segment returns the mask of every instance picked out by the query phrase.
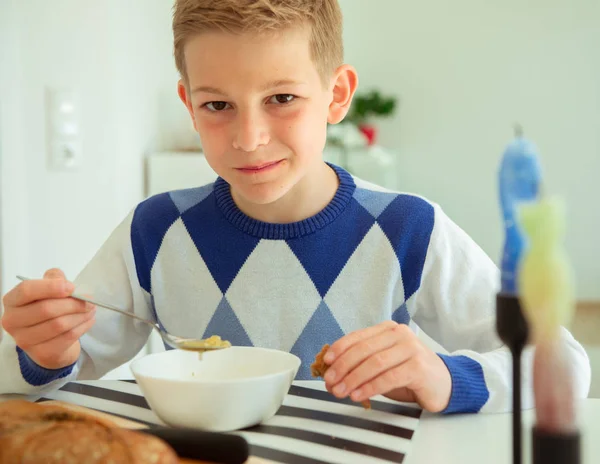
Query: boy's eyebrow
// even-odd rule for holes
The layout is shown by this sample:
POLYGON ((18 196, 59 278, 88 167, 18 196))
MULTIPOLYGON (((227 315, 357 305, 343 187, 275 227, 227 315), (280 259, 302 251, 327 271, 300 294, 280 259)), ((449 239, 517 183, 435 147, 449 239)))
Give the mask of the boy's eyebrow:
MULTIPOLYGON (((279 79, 277 80, 271 81, 261 86, 259 90, 262 92, 267 90, 285 86, 296 85, 307 85, 307 83, 302 81, 298 81, 290 79, 279 79)), ((192 89, 192 94, 199 92, 211 93, 226 96, 226 92, 216 87, 208 86, 200 86, 192 89)))
POLYGON ((298 81, 291 79, 279 79, 267 83, 260 87, 260 91, 265 91, 267 90, 285 86, 298 85, 307 85, 307 82, 298 81))
POLYGON ((215 87, 207 86, 200 86, 195 88, 193 88, 191 93, 193 94, 199 92, 211 93, 213 94, 226 95, 225 92, 215 87))

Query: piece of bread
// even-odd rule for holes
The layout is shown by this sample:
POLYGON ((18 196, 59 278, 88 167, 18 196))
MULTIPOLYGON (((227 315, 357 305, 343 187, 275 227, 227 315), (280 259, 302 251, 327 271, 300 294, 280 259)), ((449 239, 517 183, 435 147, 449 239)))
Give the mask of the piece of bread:
POLYGON ((47 405, 18 400, 0 403, 0 464, 81 464, 178 464, 178 458, 174 451, 164 442, 158 438, 133 431, 119 428, 110 421, 55 405, 47 405))
MULTIPOLYGON (((322 348, 320 352, 316 355, 314 363, 310 365, 311 369, 311 373, 313 377, 323 377, 329 367, 324 361, 324 357, 326 353, 330 346, 329 344, 325 344, 322 348)), ((361 402, 361 403, 365 409, 371 409, 371 403, 369 399, 368 399, 361 402)))

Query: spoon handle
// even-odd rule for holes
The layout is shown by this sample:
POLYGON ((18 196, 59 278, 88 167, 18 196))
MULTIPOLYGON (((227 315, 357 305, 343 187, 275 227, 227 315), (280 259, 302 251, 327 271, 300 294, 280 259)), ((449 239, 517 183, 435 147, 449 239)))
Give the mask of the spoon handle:
MULTIPOLYGON (((139 317, 132 313, 128 312, 106 303, 102 303, 80 295, 73 293, 69 297, 79 300, 90 303, 103 308, 117 312, 121 314, 135 319, 145 323, 149 325, 155 329, 157 329, 156 325, 152 322, 143 318, 139 317)), ((19 280, 23 281, 34 280, 32 279, 20 276, 16 276, 19 280)))

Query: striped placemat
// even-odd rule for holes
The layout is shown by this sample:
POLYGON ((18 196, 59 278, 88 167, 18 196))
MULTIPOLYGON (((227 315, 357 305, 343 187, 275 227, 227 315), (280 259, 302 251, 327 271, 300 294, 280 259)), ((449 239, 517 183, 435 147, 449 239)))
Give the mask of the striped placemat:
MULTIPOLYGON (((413 406, 400 404, 381 399, 371 400, 372 410, 364 410, 362 406, 349 400, 339 400, 324 390, 322 381, 300 381, 294 383, 276 415, 264 423, 234 433, 244 436, 250 444, 251 455, 286 464, 327 464, 331 463, 350 464, 402 463, 410 449, 413 435, 421 415, 421 410, 413 406)), ((37 401, 56 400, 78 405, 126 419, 136 421, 151 427, 163 424, 150 408, 135 381, 100 380, 71 382, 37 401)))

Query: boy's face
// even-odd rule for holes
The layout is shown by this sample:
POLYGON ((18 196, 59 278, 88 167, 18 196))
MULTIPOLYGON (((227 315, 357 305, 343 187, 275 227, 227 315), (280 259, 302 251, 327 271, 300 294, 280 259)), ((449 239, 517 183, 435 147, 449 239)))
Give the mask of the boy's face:
POLYGON ((242 197, 244 201, 259 205, 275 202, 289 192, 304 178, 322 168, 322 152, 325 144, 327 122, 338 123, 345 115, 351 101, 343 101, 336 76, 332 74, 331 83, 325 86, 310 56, 308 31, 303 28, 296 28, 269 35, 235 35, 217 31, 204 33, 193 38, 186 44, 185 56, 189 85, 188 90, 180 83, 179 94, 188 108, 200 137, 207 160, 213 169, 232 186, 233 193, 242 197))

